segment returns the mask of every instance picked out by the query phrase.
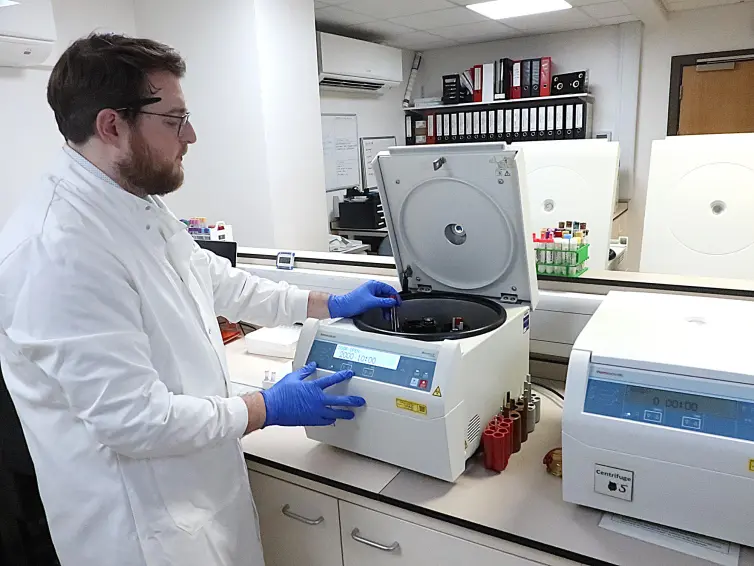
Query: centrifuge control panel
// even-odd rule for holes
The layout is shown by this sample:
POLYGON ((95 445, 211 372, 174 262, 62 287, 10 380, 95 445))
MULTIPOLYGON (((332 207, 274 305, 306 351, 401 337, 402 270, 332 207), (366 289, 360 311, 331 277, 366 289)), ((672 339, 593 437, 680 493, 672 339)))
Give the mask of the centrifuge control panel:
POLYGON ((352 370, 355 376, 375 381, 401 386, 420 391, 431 392, 436 362, 405 355, 359 346, 316 339, 313 344, 308 357, 307 363, 316 362, 319 369, 336 372, 344 370, 352 370))
POLYGON ((754 402, 747 400, 720 398, 693 393, 619 382, 591 376, 588 382, 583 412, 644 423, 652 425, 745 440, 754 441, 754 402))

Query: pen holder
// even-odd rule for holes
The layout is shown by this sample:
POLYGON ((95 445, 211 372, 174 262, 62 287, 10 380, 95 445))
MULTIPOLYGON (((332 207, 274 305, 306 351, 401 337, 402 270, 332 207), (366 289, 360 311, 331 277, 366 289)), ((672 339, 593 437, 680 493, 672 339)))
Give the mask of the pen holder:
POLYGON ((549 275, 562 277, 575 278, 579 277, 585 273, 588 269, 584 264, 589 258, 589 244, 584 244, 575 249, 564 249, 554 247, 559 244, 546 244, 544 245, 535 245, 537 269, 538 275, 549 275))

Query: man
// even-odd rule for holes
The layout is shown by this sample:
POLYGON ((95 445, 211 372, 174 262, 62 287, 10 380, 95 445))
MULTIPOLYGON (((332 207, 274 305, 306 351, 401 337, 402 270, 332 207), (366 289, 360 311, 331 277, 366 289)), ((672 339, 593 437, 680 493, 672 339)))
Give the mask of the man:
POLYGON ((196 246, 180 222, 172 216, 158 197, 179 189, 183 181, 182 158, 196 139, 179 83, 186 67, 177 52, 156 42, 113 35, 93 35, 72 44, 52 70, 47 97, 66 142, 57 163, 5 226, 0 243, 0 355, 7 384, 23 425, 55 545, 63 566, 262 566, 263 558, 240 438, 267 425, 326 425, 355 416, 350 409, 365 404, 362 398, 329 396, 325 389, 352 376, 348 371, 312 381, 313 366, 288 376, 265 393, 228 399, 229 375, 216 316, 268 325, 291 324, 309 317, 349 317, 372 308, 394 306, 396 290, 374 281, 341 298, 307 292, 255 278, 196 246))

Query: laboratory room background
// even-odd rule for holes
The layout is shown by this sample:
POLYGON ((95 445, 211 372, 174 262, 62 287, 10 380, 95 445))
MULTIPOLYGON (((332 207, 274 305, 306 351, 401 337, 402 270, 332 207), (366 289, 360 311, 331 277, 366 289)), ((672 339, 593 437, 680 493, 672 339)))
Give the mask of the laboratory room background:
POLYGON ((15 566, 446 566, 470 563, 487 566, 754 566, 754 377, 749 324, 754 311, 754 0, 0 0, 0 563, 15 566))

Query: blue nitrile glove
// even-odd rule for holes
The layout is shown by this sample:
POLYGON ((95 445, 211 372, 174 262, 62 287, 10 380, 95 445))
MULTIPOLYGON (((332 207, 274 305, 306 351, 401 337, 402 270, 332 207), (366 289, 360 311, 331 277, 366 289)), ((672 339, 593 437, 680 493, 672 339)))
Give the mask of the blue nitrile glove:
POLYGON ((333 295, 329 297, 328 305, 331 318, 347 318, 356 316, 375 308, 389 309, 400 304, 400 298, 398 293, 392 286, 376 281, 369 281, 348 294, 339 296, 333 295))
POLYGON ((366 405, 363 398, 352 396, 334 396, 326 395, 324 390, 331 386, 349 379, 354 375, 352 371, 344 371, 314 380, 304 381, 316 372, 316 363, 312 363, 286 376, 269 389, 261 392, 266 406, 266 417, 264 426, 327 426, 335 423, 337 419, 351 420, 355 417, 352 411, 337 409, 332 407, 360 407, 366 405))

